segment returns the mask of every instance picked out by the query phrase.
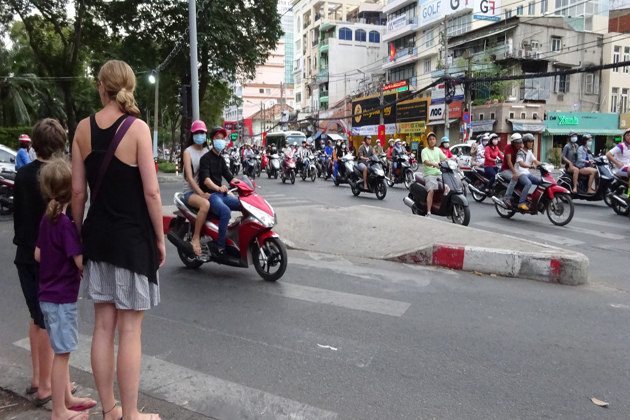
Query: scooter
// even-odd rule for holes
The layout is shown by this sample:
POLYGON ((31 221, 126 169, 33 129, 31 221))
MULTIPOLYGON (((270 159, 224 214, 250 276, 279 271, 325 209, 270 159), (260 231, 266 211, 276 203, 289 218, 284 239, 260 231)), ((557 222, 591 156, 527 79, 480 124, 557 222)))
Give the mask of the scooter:
POLYGON ((372 155, 367 164, 367 183, 368 189, 364 189, 363 174, 358 165, 353 167, 353 169, 349 177, 349 182, 354 196, 359 196, 361 192, 375 193, 378 200, 383 200, 387 193, 387 183, 380 159, 376 155, 372 155))
POLYGON ((624 216, 628 216, 630 213, 630 209, 627 202, 628 184, 628 179, 615 174, 613 181, 609 187, 611 191, 610 195, 611 205, 616 214, 624 216))
POLYGON ((256 176, 260 177, 262 170, 262 166, 261 159, 262 159, 260 154, 256 155, 254 155, 253 160, 252 158, 254 164, 254 168, 256 175, 256 176))
POLYGON ((241 163, 239 158, 237 154, 232 154, 234 155, 230 155, 230 172, 234 175, 238 175, 241 169, 241 163))
POLYGON ((268 178, 274 177, 274 179, 277 179, 280 171, 280 159, 278 153, 273 153, 275 154, 270 155, 269 162, 266 168, 266 173, 267 171, 268 178))
POLYGON ((250 178, 255 179, 257 170, 257 162, 255 158, 253 157, 248 157, 250 158, 245 158, 243 172, 243 174, 249 177, 250 178))
POLYGON ((296 164, 293 155, 285 155, 285 167, 281 169, 280 176, 283 183, 290 179, 291 184, 295 184, 296 172, 296 164))
POLYGON ((415 172, 418 170, 419 166, 419 164, 416 158, 416 154, 415 153, 411 153, 410 161, 410 165, 413 172, 415 172))
MULTIPOLYGON (((262 154, 261 161, 262 165, 261 166, 261 171, 266 169, 269 160, 266 154, 262 154)), ((259 175, 260 177, 260 174, 259 175)))
POLYGON ((414 181, 414 174, 411 168, 410 162, 410 158, 407 154, 402 154, 396 158, 397 162, 397 166, 396 170, 392 170, 391 178, 390 176, 388 184, 391 188, 396 184, 404 184, 405 188, 409 190, 410 186, 414 181))
POLYGON ((510 198, 511 207, 505 201, 505 195, 510 179, 505 179, 498 173, 495 183, 492 199, 495 204, 496 212, 503 218, 511 218, 516 213, 535 215, 546 211, 549 219, 554 225, 561 226, 565 226, 572 220, 574 213, 574 204, 569 190, 557 184, 555 180, 549 173, 554 167, 549 164, 543 164, 536 167, 541 173, 542 181, 540 185, 533 185, 527 193, 528 194, 526 203, 530 210, 526 211, 519 209, 517 205, 522 189, 522 184, 518 183, 515 189, 515 193, 510 198))
POLYGON ((169 223, 168 239, 177 248, 179 257, 186 267, 196 269, 205 263, 214 262, 234 267, 247 268, 252 264, 260 276, 267 281, 275 281, 282 277, 287 268, 288 258, 285 245, 275 233, 271 230, 276 223, 275 213, 271 206, 255 192, 255 185, 246 176, 244 180, 235 180, 229 185, 232 187, 230 191, 238 194, 242 216, 238 218, 229 225, 227 232, 226 248, 227 258, 220 258, 216 242, 218 238, 218 216, 213 214, 211 209, 201 231, 201 240, 202 256, 196 256, 190 243, 193 233, 198 209, 184 204, 183 193, 175 193, 174 200, 177 210, 169 223))
POLYGON ((391 179, 389 167, 389 162, 387 158, 387 153, 384 152, 379 154, 379 158, 381 161, 381 165, 383 168, 386 178, 388 178, 388 186, 392 187, 394 184, 392 180, 391 179))
POLYGON ((309 157, 304 157, 302 160, 301 177, 304 182, 309 177, 313 183, 317 177, 317 170, 313 158, 309 157))
POLYGON ((353 172, 355 164, 354 163, 354 156, 349 153, 338 159, 338 170, 337 175, 334 180, 335 187, 341 184, 349 184, 349 175, 353 172))
POLYGON ((324 179, 327 180, 333 177, 334 173, 334 163, 331 157, 327 155, 324 155, 324 179))
POLYGON ((594 194, 589 194, 588 191, 589 188, 587 175, 579 175, 578 182, 578 193, 576 194, 572 193, 573 187, 573 178, 571 173, 569 173, 564 169, 561 170, 561 174, 557 181, 558 185, 562 186, 568 190, 573 200, 577 199, 589 201, 599 201, 604 200, 606 195, 610 193, 609 188, 614 179, 614 176, 609 167, 607 160, 604 155, 593 159, 592 164, 598 171, 599 183, 597 190, 594 194))
MULTIPOLYGON (((438 181, 438 189, 434 192, 431 210, 431 215, 448 217, 453 223, 464 226, 468 226, 471 216, 469 204, 464 192, 464 186, 460 179, 456 176, 455 171, 458 167, 457 163, 452 160, 445 160, 438 165, 442 173, 442 179, 438 181)), ((415 173, 415 182, 411 184, 408 196, 403 199, 404 204, 411 208, 413 214, 424 216, 427 214, 427 198, 428 192, 426 188, 423 174, 415 173)))
MULTIPOLYGON (((487 196, 486 189, 489 181, 483 167, 479 166, 474 166, 468 171, 462 172, 463 178, 468 184, 468 188, 471 193, 472 197, 475 201, 480 203, 484 201, 487 196)), ((502 164, 502 159, 497 159, 496 167, 500 168, 502 164)), ((495 194, 491 194, 491 196, 495 194)))
POLYGON ((0 172, 0 215, 8 215, 12 213, 14 208, 13 199, 14 182, 15 176, 15 172, 6 172, 2 171, 4 172, 0 172))

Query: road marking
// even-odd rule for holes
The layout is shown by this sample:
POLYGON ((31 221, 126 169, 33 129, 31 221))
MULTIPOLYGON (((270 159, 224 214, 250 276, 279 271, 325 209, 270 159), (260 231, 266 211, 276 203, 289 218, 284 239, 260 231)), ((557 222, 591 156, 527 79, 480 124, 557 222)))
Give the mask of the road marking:
POLYGON ((580 233, 586 234, 603 238, 613 240, 621 240, 626 238, 625 236, 599 231, 581 228, 573 226, 567 226, 566 229, 580 233))
MULTIPOLYGON (((304 420, 311 419, 332 420, 337 418, 337 413, 324 410, 221 379, 143 354, 141 366, 140 391, 148 395, 168 402, 203 415, 218 419, 228 419, 243 418, 269 420, 304 420)), ((91 337, 80 334, 78 350, 72 353, 69 365, 92 374, 90 355, 91 337)), ((30 351, 29 338, 25 338, 13 344, 30 351)))
POLYGON ((617 224, 609 222, 605 222, 597 220, 588 219, 584 218, 574 217, 573 220, 577 222, 590 224, 614 228, 618 230, 620 226, 621 225, 617 224))
POLYGON ((510 226, 506 226, 492 222, 476 222, 475 225, 487 228, 493 231, 496 230, 501 230, 505 232, 510 233, 516 236, 521 236, 527 238, 533 238, 533 240, 539 240, 556 243, 557 244, 567 246, 576 246, 583 245, 585 242, 547 233, 535 232, 510 226))
POLYGON ((630 253, 630 245, 626 244, 620 244, 616 243, 614 244, 604 244, 592 245, 596 248, 613 251, 615 252, 622 251, 630 253))
POLYGON ((264 293, 311 302, 325 304, 391 316, 401 317, 411 305, 410 303, 340 292, 283 282, 275 283, 263 283, 257 284, 259 290, 264 293))

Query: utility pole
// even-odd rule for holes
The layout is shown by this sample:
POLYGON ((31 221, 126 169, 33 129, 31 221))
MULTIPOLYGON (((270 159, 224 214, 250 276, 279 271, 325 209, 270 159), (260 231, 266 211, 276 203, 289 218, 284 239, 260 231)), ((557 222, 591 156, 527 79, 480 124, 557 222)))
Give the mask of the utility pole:
MULTIPOLYGON (((448 55, 448 29, 447 31, 448 15, 444 20, 443 45, 444 43, 444 59, 445 77, 448 77, 449 70, 448 55)), ((448 83, 445 82, 444 89, 444 102, 445 110, 444 114, 445 122, 444 120, 445 128, 444 135, 450 138, 449 133, 450 124, 449 123, 449 104, 446 103, 446 98, 448 87, 448 83)))
POLYGON ((198 72, 197 49, 197 34, 196 11, 196 5, 195 0, 189 0, 189 22, 190 44, 191 80, 192 97, 193 121, 199 120, 199 91, 198 72))
MULTIPOLYGON (((468 82, 465 87, 465 111, 471 112, 472 92, 472 83, 468 82)), ((468 66, 466 74, 466 79, 472 79, 472 64, 473 54, 467 49, 467 58, 468 66)), ((465 136, 464 140, 470 140, 470 129, 469 124, 465 124, 465 136)))
MULTIPOLYGON (((158 107, 159 87, 159 76, 157 71, 154 76, 155 84, 155 98, 154 121, 153 144, 153 152, 154 158, 157 164, 158 152, 158 119, 159 111, 158 107)), ((164 154, 164 143, 162 149, 164 154)))

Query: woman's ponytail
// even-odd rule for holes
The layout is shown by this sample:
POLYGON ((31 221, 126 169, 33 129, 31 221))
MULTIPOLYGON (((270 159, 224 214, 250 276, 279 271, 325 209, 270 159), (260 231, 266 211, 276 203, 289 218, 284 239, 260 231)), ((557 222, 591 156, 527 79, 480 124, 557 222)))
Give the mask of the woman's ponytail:
POLYGON ((121 112, 136 117, 140 114, 134 97, 134 93, 136 85, 136 79, 132 69, 127 63, 119 60, 110 60, 103 65, 99 72, 99 80, 110 100, 114 100, 117 104, 121 112))
POLYGON ((140 112, 135 101, 133 93, 125 89, 121 89, 116 95, 116 101, 121 111, 126 114, 136 117, 140 114, 140 112))

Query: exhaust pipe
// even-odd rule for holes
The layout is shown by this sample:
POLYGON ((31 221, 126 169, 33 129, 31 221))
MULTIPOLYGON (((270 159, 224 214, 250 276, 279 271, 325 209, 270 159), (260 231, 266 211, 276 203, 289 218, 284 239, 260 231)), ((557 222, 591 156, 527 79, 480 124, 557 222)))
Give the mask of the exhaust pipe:
POLYGON ((168 240, 177 248, 183 252, 189 257, 192 258, 198 256, 194 252, 192 246, 189 242, 184 241, 172 231, 167 234, 168 240))
POLYGON ((619 196, 615 194, 616 195, 612 195, 612 198, 617 201, 622 205, 625 207, 628 205, 627 201, 622 198, 619 196))
POLYGON ((468 185, 469 189, 476 193, 481 195, 486 196, 486 195, 485 191, 482 191, 475 187, 470 183, 468 183, 468 185))
POLYGON ((505 202, 502 200, 496 197, 492 196, 491 198, 494 203, 507 210, 509 210, 509 209, 505 202))
POLYGON ((415 203, 412 199, 408 197, 404 197, 403 199, 403 203, 408 206, 408 207, 413 209, 415 203))

